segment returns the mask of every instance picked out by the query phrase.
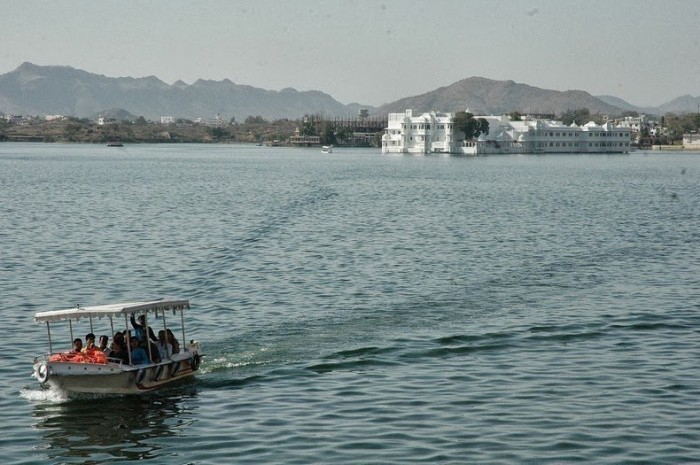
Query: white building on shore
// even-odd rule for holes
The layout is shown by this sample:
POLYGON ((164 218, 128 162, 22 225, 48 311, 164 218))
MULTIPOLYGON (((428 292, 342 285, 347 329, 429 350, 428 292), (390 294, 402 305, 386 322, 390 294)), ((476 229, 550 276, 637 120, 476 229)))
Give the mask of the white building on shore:
POLYGON ((696 133, 687 133, 683 135, 683 145, 685 149, 692 150, 700 150, 700 134, 696 133))
POLYGON ((528 154, 551 153, 627 153, 630 149, 630 128, 617 127, 609 123, 598 125, 593 122, 580 126, 574 124, 567 126, 559 122, 525 118, 520 121, 511 121, 508 116, 474 116, 486 119, 489 124, 489 133, 480 135, 476 140, 464 140, 464 134, 454 129, 453 122, 454 114, 432 112, 413 117, 412 110, 407 110, 403 113, 392 113, 388 115, 388 126, 382 139, 382 153, 413 153, 417 154, 440 153, 477 155, 482 154, 497 154, 520 153, 528 154))

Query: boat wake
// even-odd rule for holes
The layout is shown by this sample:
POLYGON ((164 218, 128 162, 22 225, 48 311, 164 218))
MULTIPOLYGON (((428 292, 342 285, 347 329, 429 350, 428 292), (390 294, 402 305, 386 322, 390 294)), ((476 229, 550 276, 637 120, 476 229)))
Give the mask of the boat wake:
POLYGON ((31 402, 38 403, 45 403, 54 404, 63 403, 69 401, 70 399, 67 393, 61 390, 53 388, 24 388, 19 392, 19 396, 31 402))

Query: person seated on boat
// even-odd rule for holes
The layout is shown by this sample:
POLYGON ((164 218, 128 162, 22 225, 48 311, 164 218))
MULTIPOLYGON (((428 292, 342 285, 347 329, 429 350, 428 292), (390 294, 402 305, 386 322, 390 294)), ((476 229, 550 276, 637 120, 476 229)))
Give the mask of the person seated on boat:
POLYGON ((115 360, 119 360, 123 363, 129 363, 129 357, 123 333, 118 332, 114 335, 110 349, 111 349, 108 355, 108 357, 115 360))
POLYGON ((103 351, 104 353, 108 355, 111 350, 108 344, 108 336, 106 335, 101 335, 99 339, 99 344, 98 349, 103 351))
POLYGON ((76 337, 73 341, 72 351, 71 349, 70 353, 81 353, 83 348, 83 346, 82 339, 76 337))
POLYGON ((85 336, 86 344, 85 342, 85 346, 82 350, 82 353, 86 354, 90 354, 99 349, 95 346, 95 336, 93 333, 89 333, 85 336))
POLYGON ((167 338, 168 342, 172 347, 172 354, 176 354, 180 352, 180 346, 179 342, 175 337, 173 333, 170 329, 166 329, 167 338))
POLYGON ((143 348, 149 355, 149 357, 153 363, 160 363, 161 359, 158 346, 155 342, 149 341, 150 347, 150 354, 148 347, 143 348))
POLYGON ((105 353, 98 348, 95 344, 95 335, 92 333, 88 333, 85 338, 86 340, 86 346, 82 349, 80 361, 88 363, 106 363, 107 357, 105 353))
POLYGON ((167 340, 166 331, 161 329, 158 333, 158 342, 156 343, 158 350, 159 356, 161 361, 163 360, 170 359, 173 353, 173 349, 171 344, 167 340))
POLYGON ((151 327, 146 325, 146 319, 145 315, 140 315, 138 318, 138 324, 136 321, 132 312, 130 320, 135 332, 134 336, 138 341, 140 345, 146 348, 146 343, 149 339, 154 342, 157 342, 158 340, 153 331, 151 327))
POLYGON ((131 356, 131 365, 149 364, 148 354, 146 352, 139 344, 138 340, 134 337, 130 338, 131 356))

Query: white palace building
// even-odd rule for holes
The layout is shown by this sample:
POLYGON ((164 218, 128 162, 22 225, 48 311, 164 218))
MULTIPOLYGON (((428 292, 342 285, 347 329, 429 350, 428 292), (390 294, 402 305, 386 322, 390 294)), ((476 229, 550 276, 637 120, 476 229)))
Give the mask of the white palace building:
POLYGON ((519 121, 510 120, 509 116, 474 116, 486 119, 489 124, 489 133, 480 135, 476 140, 463 140, 463 133, 453 129, 453 113, 442 113, 432 112, 414 116, 412 110, 407 110, 403 113, 389 113, 388 118, 388 125, 382 138, 382 153, 410 153, 417 154, 440 153, 475 155, 486 154, 530 154, 553 153, 628 153, 630 149, 630 137, 631 131, 630 127, 613 126, 610 122, 600 125, 590 122, 582 126, 574 124, 568 126, 556 121, 523 118, 519 121))

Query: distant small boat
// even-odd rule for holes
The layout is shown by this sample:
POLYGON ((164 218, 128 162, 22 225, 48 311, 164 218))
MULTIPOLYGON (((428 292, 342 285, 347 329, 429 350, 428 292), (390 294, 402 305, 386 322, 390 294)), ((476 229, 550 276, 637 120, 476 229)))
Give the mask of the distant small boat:
POLYGON ((106 144, 108 145, 106 146, 111 147, 123 147, 123 143, 119 142, 110 142, 106 144))
POLYGON ((322 146, 322 153, 331 153, 333 152, 332 145, 328 145, 330 146, 322 146))

